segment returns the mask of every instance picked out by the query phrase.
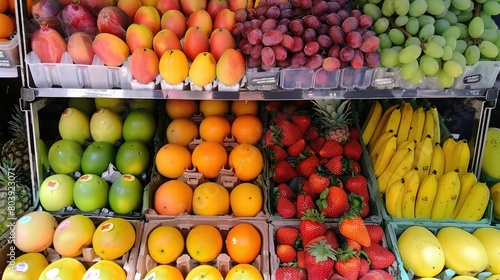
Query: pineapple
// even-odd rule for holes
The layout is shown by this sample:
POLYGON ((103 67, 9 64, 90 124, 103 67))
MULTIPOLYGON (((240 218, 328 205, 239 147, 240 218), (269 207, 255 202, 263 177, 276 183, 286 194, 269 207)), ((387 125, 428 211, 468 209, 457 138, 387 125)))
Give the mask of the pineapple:
POLYGON ((9 223, 14 223, 16 219, 22 216, 28 209, 31 201, 29 188, 19 182, 18 171, 20 170, 20 166, 15 164, 13 160, 2 160, 0 164, 0 234, 4 233, 9 227, 9 223))
POLYGON ((19 165, 19 179, 20 183, 24 184, 28 184, 31 180, 29 147, 28 145, 25 116, 18 106, 15 106, 14 113, 12 116, 12 120, 8 122, 10 131, 14 138, 10 139, 4 144, 1 153, 1 159, 13 159, 15 164, 19 165))
POLYGON ((326 100, 313 100, 314 108, 319 130, 323 132, 325 139, 330 140, 334 140, 340 143, 346 142, 349 138, 349 126, 352 125, 353 121, 351 117, 351 105, 349 100, 344 101, 336 99, 328 99, 326 100))

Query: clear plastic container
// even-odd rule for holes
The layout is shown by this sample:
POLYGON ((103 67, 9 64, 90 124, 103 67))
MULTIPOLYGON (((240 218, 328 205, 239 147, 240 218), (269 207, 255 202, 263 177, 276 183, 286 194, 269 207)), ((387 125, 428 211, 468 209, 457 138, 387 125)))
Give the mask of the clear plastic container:
POLYGON ((6 42, 0 42, 0 68, 13 68, 20 64, 19 51, 19 35, 17 34, 13 36, 13 37, 10 41, 6 42))
POLYGON ((301 89, 311 89, 313 86, 313 81, 315 72, 304 67, 298 68, 285 68, 281 69, 280 80, 280 87, 286 90, 301 89))
POLYGON ((321 90, 322 89, 334 89, 338 87, 340 77, 341 73, 341 70, 332 71, 328 71, 321 67, 321 68, 315 70, 314 74, 313 83, 313 88, 321 90))
POLYGON ((370 86, 371 82, 372 82, 373 68, 363 67, 359 69, 355 69, 351 67, 347 67, 342 69, 340 80, 340 87, 344 89, 350 90, 357 89, 365 89, 370 86))
POLYGON ((266 71, 259 68, 246 68, 246 74, 247 84, 246 86, 248 90, 271 90, 278 89, 280 72, 280 68, 272 68, 266 71))

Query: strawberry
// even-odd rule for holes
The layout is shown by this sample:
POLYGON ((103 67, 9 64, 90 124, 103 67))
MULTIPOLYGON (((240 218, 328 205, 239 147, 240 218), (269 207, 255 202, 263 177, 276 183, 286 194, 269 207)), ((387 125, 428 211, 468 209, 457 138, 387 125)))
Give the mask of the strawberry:
POLYGON ((290 188, 288 184, 284 183, 280 183, 277 187, 274 188, 274 193, 278 195, 283 196, 291 200, 295 200, 297 196, 294 191, 290 188))
POLYGON ((370 269, 370 264, 368 260, 364 257, 360 257, 360 270, 358 276, 359 277, 361 277, 367 273, 370 269))
POLYGON ((335 269, 337 273, 344 277, 348 280, 358 280, 358 275, 360 271, 361 265, 359 255, 360 254, 351 248, 346 249, 339 249, 337 253, 337 260, 335 263, 335 269))
POLYGON ((298 250, 297 253, 297 257, 296 255, 297 261, 297 266, 302 269, 306 269, 305 256, 306 258, 306 251, 304 250, 298 250))
POLYGON ((369 246, 364 246, 362 250, 365 252, 369 259, 371 264, 370 265, 371 269, 384 269, 392 265, 395 260, 395 255, 389 250, 378 243, 374 243, 369 246))
POLYGON ((307 244, 311 239, 315 238, 324 234, 326 230, 326 226, 324 222, 324 214, 320 214, 317 210, 311 209, 306 211, 305 215, 301 218, 300 225, 300 233, 302 237, 302 243, 307 244))
POLYGON ((325 214, 325 217, 332 218, 337 218, 346 212, 349 211, 350 207, 347 194, 343 188, 336 186, 331 186, 326 189, 320 194, 320 199, 316 200, 316 204, 321 212, 325 214))
POLYGON ((266 111, 268 111, 270 113, 274 113, 280 111, 282 108, 283 103, 280 101, 269 101, 265 106, 266 111))
POLYGON ((330 280, 346 280, 346 278, 335 272, 336 273, 334 273, 327 279, 330 280))
POLYGON ((276 249, 276 254, 281 264, 290 263, 294 261, 296 257, 296 252, 294 248, 290 245, 285 244, 283 245, 278 245, 276 249))
POLYGON ((332 140, 326 140, 326 141, 318 152, 319 155, 325 158, 333 158, 337 156, 341 156, 343 153, 343 148, 341 144, 336 141, 332 140))
POLYGON ((300 219, 307 213, 308 209, 315 209, 315 205, 312 196, 311 196, 307 194, 298 194, 297 199, 297 203, 296 218, 300 219))
POLYGON ((357 174, 361 173, 361 167, 358 161, 353 161, 352 160, 351 165, 349 170, 351 174, 357 174))
POLYGON ((301 136, 302 134, 299 128, 294 124, 287 120, 282 120, 282 121, 279 125, 275 126, 270 126, 273 131, 273 132, 277 137, 277 142, 281 143, 282 146, 289 146, 296 142, 301 136))
POLYGON ((363 150, 360 142, 356 139, 352 139, 348 141, 348 142, 344 144, 343 149, 343 155, 346 157, 355 161, 357 161, 361 158, 363 150))
POLYGON ((370 246, 371 242, 366 226, 364 222, 361 218, 355 211, 351 210, 342 215, 341 219, 339 223, 339 230, 342 235, 347 239, 352 239, 360 244, 365 247, 370 246))
POLYGON ((329 275, 333 272, 334 265, 336 258, 333 249, 324 240, 309 245, 306 249, 306 260, 308 280, 321 280, 328 279, 329 275))
POLYGON ((383 276, 377 271, 373 270, 369 270, 369 271, 359 278, 359 280, 384 280, 383 276))
POLYGON ((311 191, 311 194, 314 196, 319 194, 325 189, 330 186, 330 177, 324 172, 321 169, 316 172, 310 175, 309 179, 309 183, 311 191))
POLYGON ((289 156, 287 152, 280 146, 275 144, 271 146, 272 151, 271 152, 271 158, 276 162, 286 159, 289 156))
POLYGON ((359 140, 361 138, 361 134, 359 130, 360 129, 358 129, 354 127, 350 127, 348 131, 349 131, 349 137, 350 139, 354 139, 359 140))
POLYGON ((351 177, 346 180, 345 188, 350 192, 358 195, 362 197, 364 206, 362 211, 360 215, 364 217, 368 215, 370 210, 369 207, 369 200, 370 198, 368 188, 368 184, 366 179, 363 175, 359 174, 356 175, 352 177, 351 177))
POLYGON ((346 174, 347 171, 351 169, 350 168, 352 161, 342 156, 336 156, 338 157, 331 158, 325 165, 326 168, 334 175, 339 175, 346 174))
POLYGON ((308 129, 311 124, 311 118, 309 115, 301 114, 296 114, 291 117, 291 122, 298 126, 301 131, 301 135, 302 134, 306 133, 308 129))
POLYGON ((384 270, 380 269, 373 269, 372 271, 379 273, 383 278, 383 280, 394 280, 394 277, 388 272, 384 270))
POLYGON ((311 140, 309 140, 308 145, 314 152, 316 154, 318 154, 321 149, 326 142, 326 140, 323 136, 319 136, 311 140))
POLYGON ((306 146, 306 141, 302 138, 300 138, 294 143, 292 145, 288 146, 286 150, 289 155, 294 157, 298 157, 304 150, 306 146))
POLYGON ((275 232, 277 244, 280 245, 290 245, 295 247, 300 240, 299 239, 300 234, 299 233, 299 229, 292 227, 288 226, 284 226, 279 228, 275 232))
POLYGON ((296 100, 292 102, 300 109, 310 109, 312 105, 312 102, 309 100, 296 100))
POLYGON ((276 208, 279 215, 285 218, 291 218, 295 216, 296 212, 296 208, 294 204, 287 198, 283 196, 280 196, 277 201, 277 203, 276 208))
POLYGON ((337 250, 339 247, 339 242, 338 237, 334 230, 330 228, 325 232, 325 236, 328 244, 331 246, 332 246, 333 250, 337 250))
POLYGON ((357 242, 351 239, 347 238, 346 241, 347 247, 359 252, 360 250, 361 252, 362 245, 357 242))
POLYGON ((380 243, 382 240, 384 236, 384 232, 383 228, 379 225, 375 224, 367 224, 366 227, 368 231, 372 244, 375 243, 380 243))
POLYGON ((303 244, 303 247, 306 247, 314 243, 320 242, 320 241, 324 240, 327 245, 326 237, 325 235, 321 235, 317 237, 310 240, 306 243, 303 244))
POLYGON ((286 280, 297 279, 301 279, 302 275, 301 271, 297 268, 292 266, 286 266, 282 267, 278 267, 276 270, 275 275, 276 280, 286 280))
POLYGON ((282 161, 277 162, 274 168, 274 174, 272 177, 273 180, 278 183, 283 183, 288 181, 298 176, 297 172, 295 170, 291 164, 287 161, 286 160, 282 160, 282 161))
POLYGON ((310 141, 320 136, 317 126, 313 125, 311 125, 304 134, 303 137, 306 141, 310 141))
POLYGON ((287 122, 290 120, 290 116, 288 113, 284 112, 275 112, 272 120, 275 125, 279 126, 285 122, 287 122))
POLYGON ((266 147, 270 147, 274 145, 276 145, 276 143, 274 139, 274 134, 271 129, 267 129, 269 130, 266 130, 264 138, 265 140, 265 145, 266 147))
POLYGON ((303 181, 302 179, 301 187, 300 191, 305 194, 312 196, 314 195, 308 179, 306 177, 303 181))
POLYGON ((299 158, 299 162, 296 167, 296 170, 299 175, 307 178, 311 177, 309 176, 314 173, 317 167, 321 166, 320 165, 319 159, 314 155, 310 155, 302 159, 299 158))

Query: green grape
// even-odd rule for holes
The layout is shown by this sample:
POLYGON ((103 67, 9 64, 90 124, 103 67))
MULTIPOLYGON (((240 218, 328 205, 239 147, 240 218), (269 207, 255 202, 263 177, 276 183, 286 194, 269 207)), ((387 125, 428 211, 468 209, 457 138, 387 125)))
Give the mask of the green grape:
POLYGON ((442 0, 442 1, 444 5, 444 10, 439 14, 435 16, 435 17, 439 19, 439 18, 443 18, 446 14, 447 13, 449 8, 451 5, 451 0, 442 0))
POLYGON ((430 42, 426 43, 423 49, 424 53, 425 54, 429 56, 434 58, 438 58, 442 57, 444 52, 443 47, 442 47, 438 44, 434 42, 430 42))
POLYGON ((487 1, 489 0, 475 0, 475 2, 477 2, 479 4, 483 4, 487 1))
POLYGON ((464 39, 469 37, 468 27, 465 24, 461 23, 457 23, 455 26, 459 27, 460 31, 461 31, 459 39, 464 39))
POLYGON ((405 26, 406 31, 410 34, 413 35, 419 34, 418 33, 420 28, 419 24, 418 19, 414 17, 410 17, 408 20, 408 21, 405 26))
POLYGON ((400 74, 403 79, 408 80, 412 78, 419 70, 419 65, 418 60, 414 60, 410 62, 402 65, 401 69, 400 74))
POLYGON ((449 60, 444 63, 442 69, 443 67, 443 71, 449 76, 453 78, 461 77, 463 70, 461 66, 461 65, 456 62, 452 60, 449 60))
POLYGON ((421 69, 420 66, 417 72, 416 72, 414 76, 407 80, 412 84, 417 85, 421 83, 422 83, 423 79, 425 75, 421 69))
POLYGON ((392 67, 396 66, 399 62, 398 53, 397 51, 391 48, 389 48, 381 51, 380 56, 380 64, 385 67, 392 67))
POLYGON ((436 34, 440 34, 440 35, 446 30, 450 27, 450 23, 446 20, 444 19, 439 19, 434 22, 435 30, 436 34))
POLYGON ((466 60, 466 64, 470 66, 475 64, 479 61, 480 55, 481 54, 480 51, 479 47, 475 45, 470 45, 466 50, 464 55, 466 60))
POLYGON ((457 15, 448 10, 448 11, 440 18, 446 20, 451 24, 449 25, 453 25, 457 23, 457 15))
POLYGON ((377 4, 381 2, 381 0, 368 0, 368 3, 375 4, 377 4))
POLYGON ((417 18, 419 20, 419 24, 421 28, 426 25, 430 24, 434 24, 435 22, 435 18, 431 16, 427 15, 423 15, 417 18))
POLYGON ((432 75, 436 74, 439 70, 440 69, 438 61, 434 58, 430 56, 426 55, 422 55, 420 58, 419 65, 420 63, 420 68, 424 73, 426 75, 432 75))
POLYGON ((464 55, 461 53, 457 53, 459 52, 454 51, 451 60, 452 60, 456 62, 463 68, 465 68, 467 64, 464 55))
POLYGON ((419 45, 411 45, 406 47, 400 52, 399 53, 399 61, 402 63, 408 63, 412 61, 417 59, 420 55, 422 51, 419 45))
POLYGON ((446 38, 451 37, 453 37, 457 39, 460 37, 461 33, 461 31, 459 27, 455 26, 450 26, 450 28, 449 28, 443 32, 442 36, 446 38))
POLYGON ((415 1, 411 2, 409 10, 409 15, 413 17, 418 17, 424 14, 427 10, 427 5, 428 7, 426 0, 413 0, 415 1))
POLYGON ((454 78, 450 77, 444 70, 439 71, 437 78, 438 82, 438 84, 443 88, 448 88, 452 86, 454 82, 454 78))
POLYGON ((387 18, 383 17, 377 19, 374 24, 374 31, 379 34, 386 32, 389 26, 389 21, 387 18))
POLYGON ((433 42, 438 44, 439 46, 444 47, 446 44, 446 39, 443 37, 439 35, 435 35, 431 36, 428 40, 428 42, 433 42))
POLYGON ((394 46, 390 48, 398 52, 398 55, 403 49, 403 47, 401 46, 394 46))
POLYGON ((395 10, 396 14, 400 16, 404 16, 408 14, 410 7, 410 1, 408 0, 396 0, 393 5, 395 10))
POLYGON ((445 11, 445 5, 443 1, 441 0, 427 0, 427 6, 428 4, 427 13, 428 13, 432 15, 438 15, 445 11))
POLYGON ((452 0, 451 5, 457 9, 462 10, 462 11, 468 9, 472 3, 471 4, 471 0, 452 0))
POLYGON ((470 21, 469 25, 468 30, 470 37, 474 38, 478 38, 480 37, 484 30, 484 22, 482 18, 480 17, 475 17, 470 21))
POLYGON ((457 16, 463 11, 456 8, 452 5, 451 5, 448 10, 457 16))
POLYGON ((464 53, 468 45, 466 41, 462 40, 457 40, 456 42, 456 46, 454 50, 455 51, 460 53, 464 53))
POLYGON ((453 55, 453 50, 451 46, 445 45, 447 46, 444 46, 443 50, 443 54, 442 59, 445 61, 447 61, 451 59, 453 55))
POLYGON ((447 37, 449 38, 445 38, 445 46, 448 46, 453 50, 451 51, 455 50, 457 43, 457 39, 453 37, 447 37))
POLYGON ((410 45, 415 45, 420 46, 421 42, 419 38, 417 37, 411 37, 407 39, 405 43, 404 47, 406 47, 410 45))
POLYGON ((406 25, 408 21, 408 17, 406 16, 399 16, 394 20, 396 21, 394 21, 396 25, 402 27, 400 26, 404 26, 406 25))
POLYGON ((491 59, 497 57, 498 53, 498 47, 493 43, 489 41, 482 41, 479 46, 480 52, 480 54, 484 57, 491 59))
POLYGON ((471 1, 469 7, 462 11, 466 12, 470 12, 473 11, 475 6, 473 1, 471 1))
POLYGON ((480 16, 482 19, 484 24, 484 28, 487 29, 489 28, 492 22, 494 22, 490 15, 484 12, 485 11, 480 11, 480 16))
POLYGON ((368 15, 373 18, 372 19, 374 22, 378 20, 378 19, 382 17, 382 12, 380 8, 374 3, 368 3, 363 6, 363 13, 368 15))
POLYGON ((431 37, 435 33, 435 29, 433 24, 428 24, 424 26, 423 26, 420 31, 418 35, 419 39, 422 41, 424 41, 431 37))
POLYGON ((395 46, 396 45, 403 45, 405 41, 405 36, 402 31, 401 31, 398 29, 391 29, 388 33, 389 38, 395 46))
POLYGON ((473 12, 463 12, 456 16, 457 17, 457 21, 462 23, 470 21, 474 16, 473 12))
MULTIPOLYGON (((497 47, 498 48, 500 49, 500 36, 498 36, 496 41, 494 43, 497 47)), ((500 33, 500 32, 497 32, 497 34, 500 33)))
POLYGON ((387 34, 388 33, 383 33, 378 35, 380 41, 379 45, 380 49, 387 49, 392 47, 392 42, 387 34))
POLYGON ((497 40, 498 36, 497 32, 496 30, 488 29, 484 29, 483 34, 481 34, 480 38, 487 41, 494 42, 497 40))
POLYGON ((381 11, 382 9, 382 14, 387 17, 388 17, 392 16, 395 12, 394 5, 395 0, 384 0, 382 6, 381 11))
POLYGON ((497 23, 493 20, 488 27, 488 29, 495 30, 495 31, 498 30, 498 26, 497 23))

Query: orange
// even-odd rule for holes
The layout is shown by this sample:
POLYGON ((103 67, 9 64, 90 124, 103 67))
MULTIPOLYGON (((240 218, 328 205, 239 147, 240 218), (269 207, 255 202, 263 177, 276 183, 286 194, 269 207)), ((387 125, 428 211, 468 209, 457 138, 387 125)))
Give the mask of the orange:
POLYGON ((220 143, 214 142, 203 142, 194 148, 192 155, 192 163, 194 167, 196 167, 198 172, 204 175, 207 179, 211 179, 217 177, 220 171, 227 163, 228 155, 224 147, 220 143))
POLYGON ((217 115, 212 115, 207 117, 206 117, 201 121, 199 130, 201 139, 205 141, 210 141, 215 142, 222 143, 226 137, 230 134, 231 126, 228 119, 226 117, 217 115))
POLYGON ((180 177, 186 169, 192 169, 191 154, 187 148, 179 144, 173 144, 169 143, 160 148, 156 155, 155 161, 158 172, 162 175, 168 178, 175 179, 180 177))
POLYGON ((254 184, 250 183, 241 183, 232 189, 230 193, 230 204, 232 212, 235 217, 253 217, 257 215, 262 210, 263 206, 263 194, 262 189, 258 186, 254 184))
POLYGON ((201 100, 199 106, 199 110, 203 115, 205 117, 212 115, 218 115, 223 116, 228 113, 230 108, 230 104, 229 101, 225 100, 201 100))
POLYGON ((213 266, 207 264, 203 264, 196 267, 191 270, 187 275, 185 279, 186 280, 222 280, 223 278, 221 273, 218 269, 213 266))
POLYGON ((165 107, 167 115, 172 119, 174 119, 182 117, 188 118, 192 116, 197 112, 198 108, 196 101, 192 100, 180 100, 168 99, 165 104, 165 107))
POLYGON ((249 181, 254 179, 262 172, 264 160, 261 151, 256 147, 250 144, 240 144, 231 150, 228 161, 230 167, 234 168, 235 176, 242 181, 249 181))
POLYGON ((211 225, 198 225, 192 228, 189 232, 186 239, 186 247, 189 254, 193 259, 199 262, 208 262, 213 260, 217 258, 220 253, 222 249, 223 243, 222 236, 219 230, 215 227, 211 225))
POLYGON ((15 30, 15 26, 13 23, 13 22, 9 16, 5 14, 0 13, 0 38, 5 39, 9 38, 14 32, 15 30))
POLYGON ((198 131, 198 127, 196 123, 191 119, 182 117, 183 118, 177 118, 172 120, 167 127, 166 132, 167 142, 172 143, 179 144, 184 146, 188 146, 190 142, 197 138, 199 134, 198 131))
MULTIPOLYGON (((26 5, 26 9, 28 13, 28 18, 31 18, 32 16, 32 11, 31 13, 34 0, 28 0, 22 4, 25 5, 26 5)), ((8 9, 11 14, 15 14, 16 13, 15 0, 7 0, 8 2, 8 9)))
POLYGON ((9 6, 8 0, 0 0, 0 13, 4 13, 8 10, 9 6))
POLYGON ((252 145, 256 144, 261 140, 263 132, 263 125, 261 120, 257 116, 249 114, 245 114, 237 117, 233 122, 231 128, 231 134, 236 140, 239 144, 252 144, 252 145))
POLYGON ((257 101, 247 100, 233 100, 231 104, 231 112, 237 117, 241 115, 248 114, 257 115, 258 113, 259 106, 257 101))
POLYGON ((260 253, 262 242, 262 238, 258 230, 252 225, 248 223, 242 223, 237 225, 230 229, 227 235, 225 242, 226 247, 229 255, 234 262, 245 264, 252 263, 255 259, 260 253))
POLYGON ((262 280, 263 278, 259 270, 254 266, 250 264, 237 264, 229 270, 225 278, 225 280, 262 280))
POLYGON ((160 279, 171 280, 184 280, 184 278, 182 274, 178 268, 174 266, 170 265, 160 265, 153 268, 148 272, 144 278, 145 279, 155 279, 162 280, 160 279))
POLYGON ((193 209, 194 214, 204 216, 214 216, 222 214, 229 214, 230 202, 229 194, 228 190, 221 185, 217 183, 211 182, 206 182, 201 184, 194 190, 193 195, 193 199, 192 203, 193 209))
POLYGON ((114 260, 121 257, 132 248, 135 242, 136 234, 134 228, 130 222, 122 218, 111 218, 101 223, 96 229, 93 236, 92 244, 96 254, 103 259, 108 260, 114 260))
POLYGON ((153 260, 160 264, 169 264, 174 262, 182 253, 184 249, 184 239, 180 231, 176 228, 172 226, 166 225, 161 225, 154 229, 149 235, 147 241, 148 250, 149 254, 153 260))
POLYGON ((192 205, 193 191, 191 187, 184 182, 177 180, 171 180, 166 182, 159 186, 155 193, 154 200, 154 208, 156 212, 160 215, 177 215, 183 213, 190 213, 192 209, 192 205))

